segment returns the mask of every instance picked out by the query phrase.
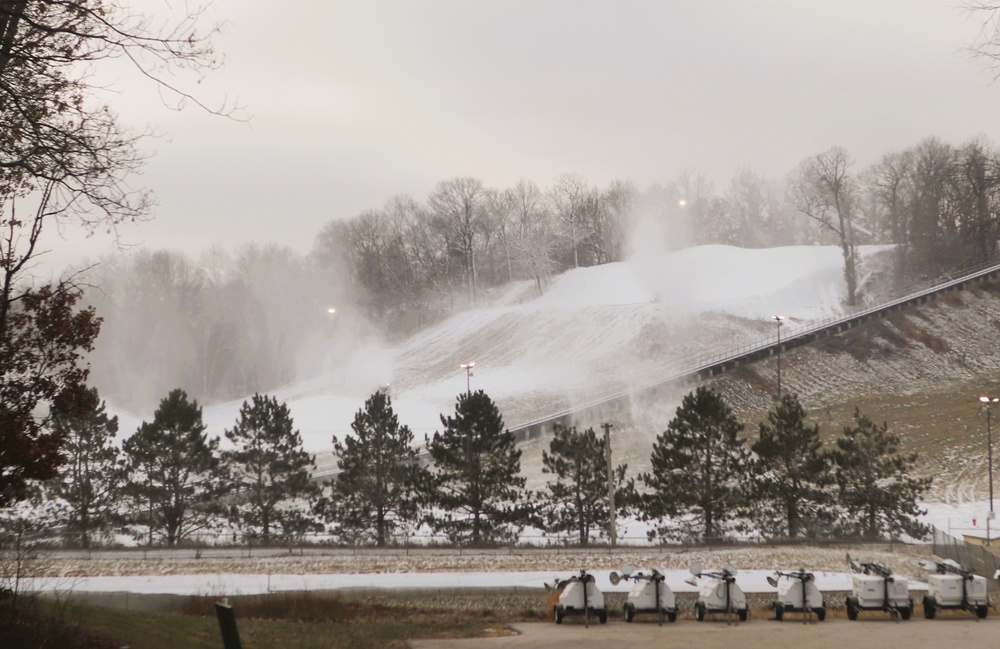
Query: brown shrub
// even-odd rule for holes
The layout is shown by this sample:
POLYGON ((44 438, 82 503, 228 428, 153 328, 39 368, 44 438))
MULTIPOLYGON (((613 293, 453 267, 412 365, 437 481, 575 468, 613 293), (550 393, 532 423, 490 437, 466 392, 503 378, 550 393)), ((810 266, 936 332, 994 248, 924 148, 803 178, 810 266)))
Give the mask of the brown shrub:
POLYGON ((756 391, 769 392, 774 390, 774 383, 763 377, 750 365, 741 365, 728 372, 731 376, 746 383, 756 391))
POLYGON ((951 290, 938 296, 937 301, 939 303, 954 307, 961 307, 965 305, 961 295, 961 291, 951 290))

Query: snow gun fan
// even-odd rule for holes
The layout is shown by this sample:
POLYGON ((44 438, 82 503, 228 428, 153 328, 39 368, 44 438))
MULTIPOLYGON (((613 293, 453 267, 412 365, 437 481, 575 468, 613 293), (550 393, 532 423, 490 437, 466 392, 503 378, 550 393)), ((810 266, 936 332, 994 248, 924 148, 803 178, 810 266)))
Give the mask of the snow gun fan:
POLYGON ((596 614, 601 624, 606 624, 608 615, 603 594, 597 587, 595 577, 582 569, 579 574, 566 579, 557 579, 553 585, 546 584, 546 589, 560 592, 558 601, 553 608, 554 622, 561 625, 566 615, 583 615, 585 619, 585 625, 589 628, 590 616, 596 614))
POLYGON ((747 603, 745 594, 736 582, 737 569, 727 565, 722 570, 712 571, 705 571, 700 564, 693 564, 689 569, 691 576, 685 579, 685 582, 699 589, 699 595, 695 607, 695 616, 697 621, 703 621, 707 614, 721 613, 726 615, 727 623, 732 624, 738 620, 744 622, 747 618, 747 603))
POLYGON ((925 619, 933 619, 939 610, 962 610, 974 613, 977 619, 986 618, 988 611, 987 587, 986 578, 975 574, 951 559, 938 562, 926 560, 920 562, 920 566, 931 573, 928 577, 928 591, 923 599, 924 615, 925 619))
POLYGON ((635 582, 624 605, 624 618, 626 622, 632 622, 637 614, 644 613, 656 613, 659 617, 659 625, 662 625, 665 617, 669 622, 675 622, 677 611, 675 595, 666 583, 663 572, 655 569, 648 573, 634 571, 632 567, 627 566, 622 568, 620 572, 611 572, 610 577, 611 583, 616 586, 623 581, 631 580, 635 582))
POLYGON ((856 620, 860 611, 880 611, 888 613, 894 621, 910 619, 913 609, 913 602, 909 595, 908 581, 904 578, 894 576, 890 568, 879 562, 863 563, 853 559, 848 553, 845 557, 852 572, 852 593, 845 598, 845 606, 849 620, 856 620))
POLYGON ((803 624, 808 622, 814 613, 817 621, 825 620, 826 610, 825 601, 815 582, 814 573, 802 569, 792 572, 775 571, 774 575, 767 577, 767 582, 777 590, 777 597, 772 604, 775 620, 781 621, 786 613, 804 613, 803 624))

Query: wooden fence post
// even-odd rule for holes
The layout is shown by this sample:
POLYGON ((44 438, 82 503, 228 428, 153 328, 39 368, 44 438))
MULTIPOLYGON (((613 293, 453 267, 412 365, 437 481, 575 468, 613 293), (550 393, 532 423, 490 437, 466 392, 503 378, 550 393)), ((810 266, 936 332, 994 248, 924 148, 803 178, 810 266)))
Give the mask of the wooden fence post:
POLYGON ((228 604, 222 603, 216 603, 215 607, 219 623, 224 645, 224 649, 242 649, 234 611, 228 604))

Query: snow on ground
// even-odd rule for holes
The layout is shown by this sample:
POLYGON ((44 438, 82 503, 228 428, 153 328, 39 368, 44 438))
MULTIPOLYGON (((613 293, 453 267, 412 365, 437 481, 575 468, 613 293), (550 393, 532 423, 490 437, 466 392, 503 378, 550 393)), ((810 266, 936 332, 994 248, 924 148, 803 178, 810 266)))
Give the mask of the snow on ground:
MULTIPOLYGON (((508 425, 528 421, 686 367, 694 354, 718 355, 740 344, 759 342, 774 336, 773 314, 786 316, 786 331, 841 313, 845 293, 841 251, 833 246, 800 246, 765 249, 746 249, 715 245, 641 256, 631 261, 569 271, 551 280, 540 296, 529 281, 503 288, 490 303, 457 314, 389 350, 369 343, 353 345, 340 363, 323 374, 279 389, 272 394, 288 405, 308 451, 316 453, 320 471, 333 469, 331 437, 350 435, 353 418, 371 392, 388 384, 400 422, 413 429, 417 443, 441 428, 440 414, 452 412, 456 395, 466 390, 467 378, 460 363, 477 362, 469 383, 472 389, 485 389, 498 403, 508 425)), ((956 534, 985 532, 984 515, 988 508, 967 486, 947 492, 949 504, 929 503, 927 521, 956 534)), ((622 458, 634 469, 642 466, 656 432, 662 429, 676 404, 664 403, 656 413, 646 413, 650 426, 616 427, 618 439, 631 434, 633 443, 622 443, 622 458)), ((220 435, 235 422, 243 399, 205 406, 203 415, 210 435, 220 435)), ((540 480, 540 442, 528 441, 522 463, 530 482, 540 480)), ((135 430, 144 417, 119 412, 123 435, 135 430)), ((787 376, 805 394, 809 388, 790 363, 787 376)), ((883 247, 861 247, 862 257, 870 257, 883 247)), ((837 370, 843 380, 857 381, 853 374, 837 370)), ((982 355, 969 347, 969 362, 982 355)), ((949 356, 930 361, 956 364, 949 356)), ((941 372, 926 362, 930 377, 941 372)))
MULTIPOLYGON (((441 428, 440 413, 452 412, 456 396, 466 390, 467 378, 459 364, 475 360, 471 389, 484 389, 499 403, 509 425, 559 411, 574 400, 589 399, 659 373, 684 352, 714 346, 720 352, 739 342, 757 341, 774 334, 770 316, 779 312, 795 323, 806 323, 840 313, 844 293, 841 251, 832 246, 801 246, 751 250, 711 244, 629 261, 569 271, 553 279, 540 297, 517 303, 510 295, 524 295, 524 287, 504 291, 496 304, 461 312, 392 349, 365 348, 325 374, 275 391, 274 396, 288 404, 308 452, 329 452, 332 435, 348 436, 353 416, 372 392, 388 383, 399 420, 413 430, 419 440, 441 428), (697 339, 707 316, 751 320, 750 328, 737 319, 731 336, 697 339)), ((204 407, 204 418, 210 434, 220 435, 235 422, 243 399, 204 407)), ((122 432, 133 431, 143 418, 120 412, 122 432)), ((862 255, 875 253, 880 247, 862 247, 862 255)))
MULTIPOLYGON (((787 327, 801 326, 842 313, 844 293, 841 252, 837 247, 791 247, 752 251, 724 246, 704 246, 597 267, 573 270, 553 279, 539 297, 529 282, 505 287, 491 303, 458 314, 391 349, 357 345, 326 373, 279 389, 272 394, 288 405, 308 451, 329 457, 332 435, 348 436, 354 415, 373 391, 388 384, 399 419, 416 433, 417 442, 440 428, 440 413, 452 411, 456 395, 466 391, 466 375, 458 364, 476 361, 470 388, 486 390, 499 404, 509 425, 527 421, 679 369, 695 354, 720 354, 737 345, 761 341, 774 335, 773 314, 785 315, 787 327)), ((423 552, 380 553, 261 556, 221 559, 189 557, 152 556, 133 549, 131 558, 72 557, 54 560, 38 588, 63 590, 224 595, 250 594, 279 590, 363 588, 538 587, 586 568, 594 572, 602 589, 624 591, 628 584, 611 587, 608 574, 626 563, 639 568, 663 568, 670 586, 680 593, 694 590, 684 582, 688 566, 697 562, 710 569, 731 565, 739 569, 738 583, 749 592, 774 592, 764 579, 776 569, 814 569, 821 590, 847 590, 843 548, 768 547, 727 550, 664 550, 654 546, 614 552, 590 550, 463 554, 423 552)), ((984 533, 989 503, 974 498, 975 490, 963 486, 949 492, 950 504, 927 503, 926 520, 955 535, 984 533)), ((917 560, 929 552, 927 546, 890 547, 848 549, 860 561, 883 561, 919 589, 923 586, 917 560)), ((203 408, 209 434, 220 435, 235 423, 242 399, 203 408)), ((648 449, 650 431, 618 427, 617 434, 637 436, 622 451, 648 449)), ((525 470, 539 472, 539 439, 526 444, 525 470)), ((122 432, 127 435, 152 414, 137 416, 119 412, 122 432)), ((983 355, 971 346, 962 353, 961 368, 967 365, 983 355)), ((868 256, 879 250, 871 246, 860 251, 868 256)), ((804 381, 790 370, 788 379, 804 381)), ((955 363, 945 356, 935 362, 955 363)))
MULTIPOLYGON (((538 572, 453 572, 423 573, 309 574, 305 575, 279 574, 243 574, 91 577, 71 580, 54 578, 34 581, 28 588, 46 590, 71 590, 75 592, 126 592, 144 594, 155 594, 229 596, 265 594, 273 592, 366 589, 513 588, 542 588, 545 583, 553 583, 555 575, 550 571, 538 572)), ((737 583, 746 593, 776 592, 765 580, 775 571, 761 570, 738 572, 737 583)), ((851 577, 847 572, 815 572, 817 588, 824 591, 845 591, 851 589, 851 577)), ((683 581, 691 574, 683 570, 669 570, 664 573, 669 587, 674 593, 698 592, 698 588, 683 581)), ((599 588, 604 592, 628 592, 631 586, 628 582, 615 586, 610 583, 610 570, 593 571, 599 588)), ((910 583, 913 589, 926 589, 925 583, 910 583)), ((567 572, 558 576, 565 578, 575 573, 567 572)))
POLYGON ((776 570, 813 570, 821 590, 849 590, 849 574, 845 572, 845 552, 864 562, 883 562, 900 576, 909 578, 914 589, 925 588, 918 562, 929 555, 928 546, 864 545, 844 547, 775 546, 720 548, 618 548, 613 552, 599 548, 484 550, 344 550, 313 548, 294 555, 280 550, 257 550, 253 557, 246 556, 246 550, 209 549, 199 556, 183 550, 117 551, 96 552, 84 561, 68 552, 49 562, 44 576, 29 586, 45 590, 187 594, 226 596, 289 590, 515 587, 538 588, 586 569, 595 575, 603 591, 628 591, 629 584, 610 585, 609 572, 630 566, 638 570, 659 569, 666 575, 669 586, 677 592, 694 592, 695 588, 684 582, 691 564, 701 564, 705 570, 716 570, 728 565, 738 569, 737 583, 748 592, 774 592, 765 579, 776 570))

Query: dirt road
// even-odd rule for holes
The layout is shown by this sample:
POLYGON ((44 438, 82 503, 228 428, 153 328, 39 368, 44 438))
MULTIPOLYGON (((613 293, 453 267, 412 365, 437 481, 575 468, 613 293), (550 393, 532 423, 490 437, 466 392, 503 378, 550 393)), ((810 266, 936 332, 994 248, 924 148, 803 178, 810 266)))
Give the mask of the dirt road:
POLYGON ((988 649, 1000 646, 1000 615, 978 621, 967 615, 932 620, 916 619, 895 623, 885 618, 860 619, 854 622, 838 619, 809 624, 789 620, 784 622, 753 620, 730 627, 722 620, 709 620, 704 622, 682 621, 660 627, 654 622, 625 623, 612 621, 605 625, 595 624, 586 629, 581 620, 558 625, 551 623, 531 623, 514 625, 521 635, 504 637, 451 640, 415 640, 410 642, 412 649, 547 649, 558 646, 580 649, 661 649, 697 647, 701 649, 841 649, 853 647, 916 649, 988 649))

